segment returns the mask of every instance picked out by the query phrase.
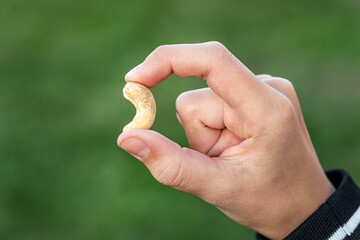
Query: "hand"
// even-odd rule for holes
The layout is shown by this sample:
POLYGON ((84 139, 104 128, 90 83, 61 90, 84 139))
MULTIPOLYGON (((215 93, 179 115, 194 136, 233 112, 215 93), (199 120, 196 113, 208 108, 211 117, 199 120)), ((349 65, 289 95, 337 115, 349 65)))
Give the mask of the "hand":
POLYGON ((232 219, 272 239, 281 239, 287 236, 317 209, 334 191, 319 162, 305 125, 298 100, 292 84, 287 80, 267 75, 256 76, 248 69, 221 44, 216 42, 207 43, 161 46, 151 53, 145 61, 127 74, 124 80, 138 82, 150 88, 155 86, 173 73, 180 77, 201 77, 206 80, 209 87, 184 93, 177 98, 176 105, 178 118, 185 130, 191 149, 183 148, 160 134, 149 130, 130 130, 121 134, 118 139, 118 145, 144 163, 151 173, 159 182, 179 190, 196 195, 214 205, 232 219))

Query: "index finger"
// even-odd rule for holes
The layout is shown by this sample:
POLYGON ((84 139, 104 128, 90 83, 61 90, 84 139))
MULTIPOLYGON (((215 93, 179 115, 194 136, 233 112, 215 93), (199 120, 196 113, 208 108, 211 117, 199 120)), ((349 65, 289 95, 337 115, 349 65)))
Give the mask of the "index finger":
POLYGON ((221 44, 217 42, 206 42, 208 43, 194 44, 166 45, 157 48, 146 58, 144 62, 129 72, 125 77, 126 82, 132 81, 140 83, 150 88, 155 86, 173 73, 178 76, 183 78, 190 77, 201 77, 206 80, 209 87, 229 105, 232 107, 240 107, 244 104, 251 105, 252 110, 265 107, 269 101, 266 95, 271 92, 266 84, 258 80, 254 74, 221 44))

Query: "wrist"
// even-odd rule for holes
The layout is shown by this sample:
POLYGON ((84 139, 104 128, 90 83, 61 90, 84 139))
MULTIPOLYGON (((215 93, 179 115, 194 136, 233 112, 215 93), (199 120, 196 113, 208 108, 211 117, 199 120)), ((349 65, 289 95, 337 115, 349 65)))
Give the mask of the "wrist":
MULTIPOLYGON (((272 204, 270 213, 276 213, 267 217, 269 223, 258 229, 254 229, 258 232, 271 239, 283 239, 297 228, 307 219, 334 193, 335 189, 324 173, 319 176, 320 179, 315 180, 315 184, 307 186, 306 190, 299 194, 297 190, 293 189, 295 193, 292 198, 285 194, 284 193, 285 199, 280 199, 275 203, 272 204)), ((305 187, 303 186, 299 186, 300 189, 305 187)))

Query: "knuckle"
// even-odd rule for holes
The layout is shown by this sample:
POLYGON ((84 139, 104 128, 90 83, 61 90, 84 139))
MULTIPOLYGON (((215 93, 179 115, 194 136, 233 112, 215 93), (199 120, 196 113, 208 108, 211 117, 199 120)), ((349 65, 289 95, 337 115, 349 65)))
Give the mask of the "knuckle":
POLYGON ((162 51, 167 49, 168 47, 168 45, 162 45, 158 46, 155 50, 156 51, 162 51))
POLYGON ((165 185, 172 187, 180 187, 178 186, 182 185, 182 166, 174 166, 174 164, 170 163, 169 164, 169 165, 164 168, 161 168, 156 171, 154 171, 154 176, 157 181, 162 184, 165 185))
POLYGON ((192 91, 188 91, 183 93, 182 93, 177 97, 176 102, 176 111, 181 115, 187 115, 195 113, 196 109, 194 102, 194 96, 192 93, 192 91))
POLYGON ((264 80, 265 81, 269 79, 272 79, 272 76, 269 74, 260 74, 255 76, 260 80, 264 80))
POLYGON ((295 91, 294 87, 292 83, 292 82, 286 79, 283 79, 283 83, 286 90, 290 93, 296 92, 295 91))
POLYGON ((179 178, 179 174, 175 175, 160 174, 162 175, 157 178, 157 180, 158 182, 164 185, 172 187, 179 187, 181 185, 181 181, 179 181, 180 177, 179 178))
POLYGON ((277 78, 273 78, 277 81, 278 81, 282 88, 287 94, 292 95, 295 93, 295 89, 292 83, 292 82, 287 79, 279 77, 275 77, 277 78))
POLYGON ((229 51, 223 44, 217 41, 211 41, 213 42, 209 42, 211 48, 213 53, 216 57, 220 57, 220 58, 224 57, 228 57, 230 52, 229 51))
POLYGON ((284 124, 292 122, 296 119, 296 112, 294 107, 291 101, 287 98, 282 98, 282 99, 278 104, 276 114, 277 118, 276 118, 278 122, 284 124))
POLYGON ((221 43, 217 41, 212 41, 208 42, 212 47, 220 49, 225 49, 226 47, 221 43))
POLYGON ((154 55, 161 55, 165 54, 168 50, 170 46, 171 45, 161 45, 157 47, 153 52, 154 55))

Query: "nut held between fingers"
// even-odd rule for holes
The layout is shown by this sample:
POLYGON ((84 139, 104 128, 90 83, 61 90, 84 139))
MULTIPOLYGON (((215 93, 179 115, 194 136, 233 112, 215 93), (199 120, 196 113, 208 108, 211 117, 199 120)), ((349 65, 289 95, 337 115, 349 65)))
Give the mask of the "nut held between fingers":
POLYGON ((150 129, 155 121, 156 109, 156 105, 155 100, 151 92, 148 88, 141 84, 133 82, 128 82, 123 89, 123 94, 125 99, 126 99, 132 103, 136 109, 136 114, 132 121, 123 128, 123 132, 130 129, 150 129))

